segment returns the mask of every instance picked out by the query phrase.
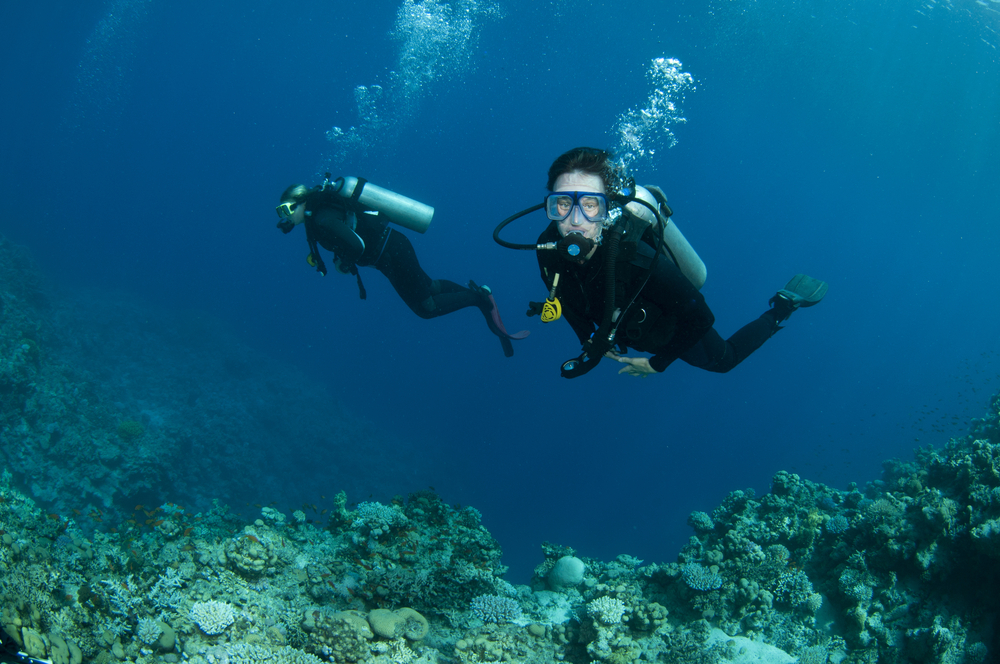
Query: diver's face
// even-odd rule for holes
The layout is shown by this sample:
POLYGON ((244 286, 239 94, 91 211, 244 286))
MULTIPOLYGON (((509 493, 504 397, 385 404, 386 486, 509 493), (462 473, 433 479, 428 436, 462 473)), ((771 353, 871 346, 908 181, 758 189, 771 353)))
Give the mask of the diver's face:
MULTIPOLYGON (((572 171, 561 175, 556 179, 553 190, 555 192, 584 192, 606 194, 606 190, 602 179, 596 175, 579 171, 572 171)), ((578 207, 574 207, 572 211, 566 219, 557 222, 557 228, 561 236, 565 237, 570 233, 578 233, 597 243, 600 238, 603 226, 601 222, 589 221, 578 207)), ((589 259, 597 249, 596 245, 584 258, 589 259)))
POLYGON ((289 215, 283 215, 283 219, 291 222, 292 224, 297 225, 303 223, 305 219, 305 203, 297 203, 293 200, 289 201, 283 201, 283 205, 286 204, 294 211, 289 215))

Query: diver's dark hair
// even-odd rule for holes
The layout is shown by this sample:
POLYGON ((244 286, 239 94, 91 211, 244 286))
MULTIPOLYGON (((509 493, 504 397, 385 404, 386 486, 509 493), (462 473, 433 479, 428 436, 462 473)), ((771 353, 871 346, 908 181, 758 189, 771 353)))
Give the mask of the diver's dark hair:
POLYGON ((607 192, 613 196, 621 195, 623 187, 632 187, 632 179, 627 177, 622 166, 614 159, 612 154, 602 149, 586 147, 579 147, 568 151, 558 157, 552 164, 548 172, 547 190, 552 191, 559 176, 576 171, 587 173, 600 177, 604 184, 607 192))
POLYGON ((284 191, 281 196, 280 201, 284 202, 287 201, 302 202, 309 190, 304 184, 293 184, 284 191))

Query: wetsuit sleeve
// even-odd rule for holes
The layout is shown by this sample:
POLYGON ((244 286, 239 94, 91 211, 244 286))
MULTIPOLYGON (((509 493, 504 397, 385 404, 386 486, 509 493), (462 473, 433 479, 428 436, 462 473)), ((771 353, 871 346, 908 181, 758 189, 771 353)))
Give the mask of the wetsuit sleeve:
POLYGON ((653 356, 650 360, 650 364, 656 371, 661 372, 681 355, 695 345, 713 326, 715 319, 702 294, 683 274, 674 263, 662 255, 657 261, 652 275, 642 291, 644 297, 660 307, 665 313, 677 316, 676 332, 666 344, 651 350, 653 356))

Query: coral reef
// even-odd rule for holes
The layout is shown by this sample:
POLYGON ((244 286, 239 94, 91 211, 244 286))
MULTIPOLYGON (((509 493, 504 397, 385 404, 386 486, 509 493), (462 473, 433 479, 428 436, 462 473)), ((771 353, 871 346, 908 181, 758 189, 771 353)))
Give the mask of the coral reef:
POLYGON ((99 661, 263 661, 408 662, 434 656, 432 623, 414 605, 429 607, 436 619, 473 620, 466 608, 477 591, 505 589, 499 548, 481 525, 475 510, 450 508, 433 494, 422 492, 391 506, 368 502, 366 511, 398 514, 376 538, 370 523, 351 511, 324 529, 300 519, 277 518, 273 508, 262 508, 261 519, 243 526, 219 503, 207 513, 178 516, 173 504, 150 511, 195 524, 179 532, 131 520, 88 538, 72 519, 51 518, 11 485, 12 476, 5 472, 0 480, 0 604, 3 628, 26 652, 64 662, 99 661))
MULTIPOLYGON (((500 549, 474 508, 450 506, 431 490, 350 507, 345 490, 339 489, 328 512, 307 504, 289 513, 267 504, 249 522, 207 491, 238 497, 237 481, 217 477, 220 469, 267 484, 254 467, 278 462, 229 409, 245 412, 266 395, 294 413, 306 390, 283 402, 282 389, 244 387, 255 371, 242 350, 218 362, 207 350, 181 369, 156 368, 171 381, 198 381, 197 363, 231 376, 215 384, 252 393, 227 402, 190 384, 190 407, 154 404, 167 388, 134 389, 116 373, 139 355, 138 341, 120 331, 131 314, 97 309, 114 331, 103 335, 84 324, 71 336, 58 305, 24 253, 0 239, 0 461, 0 628, 25 654, 56 663, 316 664, 563 662, 574 664, 645 662, 696 664, 757 659, 815 664, 972 664, 997 660, 1000 638, 1000 395, 992 397, 986 417, 973 420, 969 435, 917 451, 913 461, 887 460, 881 480, 839 491, 784 471, 774 474, 770 493, 759 498, 750 490, 734 490, 711 512, 693 512, 688 519, 694 533, 675 561, 645 563, 625 554, 610 561, 578 558, 569 546, 545 543, 530 587, 505 582, 500 549), (96 347, 111 339, 130 362, 110 368, 78 363, 82 346, 105 362, 109 355, 96 347), (160 496, 171 485, 190 507, 162 500, 123 504, 123 495, 160 496), (82 494, 88 502, 79 510, 67 501, 82 494)), ((246 419, 281 427, 262 409, 246 419)), ((345 435, 365 435, 344 416, 345 435)), ((320 434, 304 425, 299 433, 315 441, 320 434)))
POLYGON ((753 652, 772 661, 820 663, 929 662, 944 664, 987 662, 996 650, 998 523, 1000 516, 1000 394, 986 418, 974 421, 971 434, 940 449, 920 449, 914 462, 887 461, 882 480, 841 492, 782 471, 773 476, 772 491, 758 500, 751 491, 733 491, 711 514, 695 513, 690 519, 696 534, 674 562, 647 564, 624 554, 612 561, 585 559, 581 583, 552 589, 546 578, 559 561, 575 555, 569 547, 546 544, 531 587, 505 583, 499 549, 473 509, 450 507, 429 491, 385 504, 370 501, 351 511, 343 494, 325 528, 266 506, 253 524, 243 524, 218 502, 209 512, 189 515, 170 503, 149 512, 158 518, 147 524, 133 519, 88 538, 73 520, 48 515, 12 486, 9 472, 0 477, 0 601, 3 629, 29 654, 59 662, 304 662, 595 662, 726 662, 753 652))

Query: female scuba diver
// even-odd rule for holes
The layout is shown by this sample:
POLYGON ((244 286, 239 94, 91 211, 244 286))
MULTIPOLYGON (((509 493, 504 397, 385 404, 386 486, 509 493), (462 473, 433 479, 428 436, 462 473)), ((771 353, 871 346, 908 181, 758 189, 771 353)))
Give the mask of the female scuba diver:
POLYGON ((550 293, 546 303, 532 303, 528 315, 540 314, 544 323, 564 316, 582 344, 583 354, 562 364, 562 377, 575 378, 592 370, 604 356, 626 365, 618 372, 641 377, 664 371, 677 358, 708 371, 728 373, 771 337, 797 308, 816 305, 827 292, 827 283, 799 274, 769 300, 771 308, 724 340, 713 327, 715 318, 699 290, 705 279, 704 265, 673 223, 668 223, 671 212, 662 193, 655 187, 636 187, 605 150, 581 147, 559 156, 549 169, 546 201, 503 221, 494 233, 494 239, 505 247, 536 250, 541 276, 550 293), (512 221, 543 206, 551 222, 534 245, 516 245, 499 239, 499 231, 512 221), (652 354, 652 358, 627 356, 628 348, 652 354))
POLYGON ((332 183, 328 173, 324 183, 310 189, 301 184, 292 185, 284 191, 276 208, 279 218, 278 228, 287 234, 299 224, 305 225, 309 251, 306 261, 325 277, 327 271, 318 245, 334 254, 334 265, 341 274, 356 274, 361 300, 367 297, 358 268, 371 266, 383 273, 401 298, 414 313, 425 319, 435 318, 468 307, 477 307, 483 314, 491 332, 499 337, 505 356, 513 356, 512 339, 522 339, 528 335, 526 331, 513 334, 506 333, 490 288, 470 282, 468 288, 447 280, 432 280, 420 266, 409 238, 387 225, 391 222, 423 233, 431 221, 433 208, 357 178, 339 178, 332 183))

